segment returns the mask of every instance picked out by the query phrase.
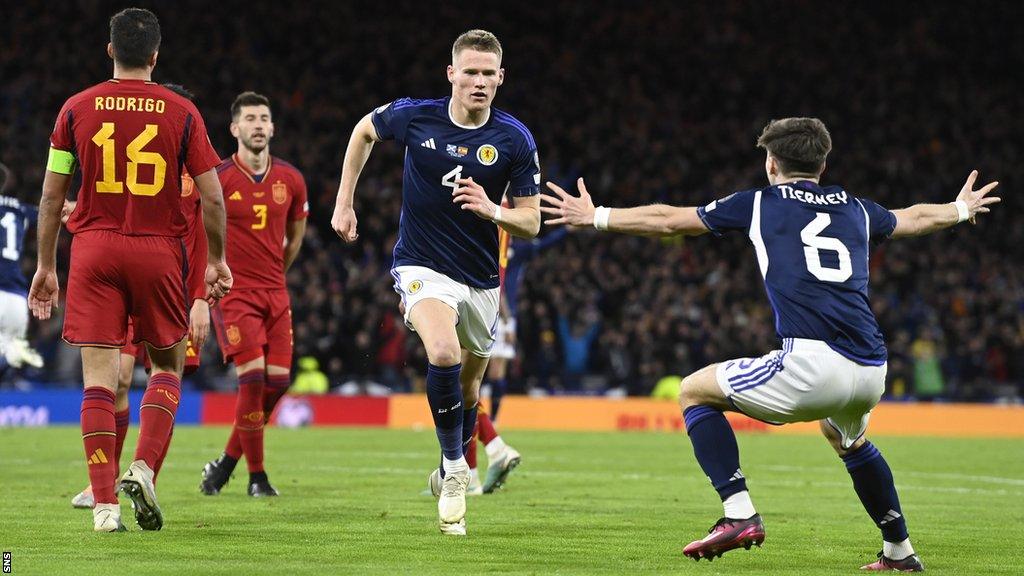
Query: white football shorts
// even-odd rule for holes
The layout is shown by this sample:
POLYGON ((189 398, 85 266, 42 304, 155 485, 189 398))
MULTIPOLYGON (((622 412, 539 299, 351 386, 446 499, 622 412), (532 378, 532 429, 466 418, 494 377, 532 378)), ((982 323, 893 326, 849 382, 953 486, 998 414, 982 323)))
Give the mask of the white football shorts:
POLYGON ((784 339, 783 349, 773 351, 759 358, 741 358, 720 363, 716 371, 717 381, 723 393, 738 410, 754 418, 773 424, 825 420, 841 435, 843 448, 848 448, 866 432, 870 412, 879 401, 884 391, 887 365, 873 366, 861 365, 839 354, 822 341, 803 339, 784 339))
POLYGON ((395 289, 399 294, 405 307, 405 323, 410 329, 414 329, 410 321, 410 313, 417 303, 425 299, 432 298, 442 301, 456 311, 458 318, 456 329, 461 347, 478 357, 489 358, 495 341, 499 304, 500 288, 486 289, 472 288, 432 269, 418 266, 400 266, 392 269, 392 275, 395 279, 395 289))

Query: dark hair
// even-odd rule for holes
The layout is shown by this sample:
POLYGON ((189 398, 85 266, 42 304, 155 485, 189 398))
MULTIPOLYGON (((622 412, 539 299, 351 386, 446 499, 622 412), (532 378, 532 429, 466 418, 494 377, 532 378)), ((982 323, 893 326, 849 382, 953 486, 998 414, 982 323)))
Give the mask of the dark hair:
POLYGON ((156 16, 148 10, 136 8, 128 8, 116 14, 110 20, 110 41, 113 47, 114 60, 119 64, 128 68, 137 69, 145 68, 153 54, 159 50, 161 39, 161 34, 159 22, 156 16))
POLYGON ((500 61, 502 57, 502 48, 500 43, 495 35, 488 31, 480 29, 474 29, 463 33, 455 40, 452 50, 452 57, 454 61, 459 52, 465 49, 471 49, 482 52, 488 52, 495 53, 500 61))
POLYGON ((233 121, 237 120, 240 115, 242 106, 255 106, 264 105, 270 108, 270 102, 268 98, 262 95, 252 91, 245 91, 237 96, 232 104, 230 109, 231 115, 233 121))
POLYGON ((824 168, 825 160, 832 147, 831 137, 827 128, 823 122, 816 118, 795 117, 770 121, 757 140, 757 146, 766 150, 778 161, 782 172, 787 175, 820 175, 824 168))
POLYGON ((11 176, 10 171, 6 165, 0 162, 0 194, 3 194, 6 190, 9 181, 11 176))
POLYGON ((169 83, 165 83, 161 85, 167 89, 189 100, 194 100, 194 94, 183 86, 179 84, 169 83))

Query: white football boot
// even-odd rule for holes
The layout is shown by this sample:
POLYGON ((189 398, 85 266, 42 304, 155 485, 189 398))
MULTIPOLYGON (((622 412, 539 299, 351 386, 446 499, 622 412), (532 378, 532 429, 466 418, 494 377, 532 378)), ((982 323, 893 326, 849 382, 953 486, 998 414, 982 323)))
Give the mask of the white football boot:
POLYGON ((99 532, 121 532, 126 530, 120 519, 120 508, 119 504, 96 504, 93 509, 94 521, 94 531, 99 532))
POLYGON ((447 473, 442 482, 438 504, 439 522, 441 533, 455 535, 466 535, 465 517, 466 511, 466 493, 470 479, 470 473, 468 469, 447 473))
POLYGON ((85 509, 93 509, 96 505, 94 495, 90 486, 89 486, 79 493, 72 499, 71 503, 74 508, 85 509))
POLYGON ((136 521, 143 530, 161 530, 163 523, 162 514, 157 501, 153 479, 154 473, 143 460, 136 460, 131 464, 121 480, 121 490, 131 498, 135 512, 136 521))

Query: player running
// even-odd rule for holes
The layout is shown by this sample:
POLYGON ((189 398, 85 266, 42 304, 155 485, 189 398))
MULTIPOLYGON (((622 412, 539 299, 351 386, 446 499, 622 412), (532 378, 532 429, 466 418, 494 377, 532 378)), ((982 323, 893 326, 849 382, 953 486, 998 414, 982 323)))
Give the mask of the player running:
MULTIPOLYGON (((181 183, 182 211, 186 218, 185 246, 188 257, 188 275, 187 284, 191 301, 189 316, 189 331, 183 373, 184 377, 194 373, 200 366, 200 352, 209 332, 210 320, 209 304, 205 298, 204 274, 206 269, 207 241, 204 228, 197 225, 202 213, 202 206, 199 193, 195 189, 194 180, 184 172, 181 183)), ((120 457, 129 426, 129 400, 128 395, 133 379, 136 362, 141 362, 145 365, 147 372, 151 372, 151 365, 144 348, 131 342, 133 326, 129 323, 129 342, 121 349, 118 374, 118 385, 115 396, 115 412, 116 442, 113 462, 119 467, 120 457)), ((93 508, 95 504, 92 488, 89 486, 72 498, 72 506, 76 508, 93 508)), ((153 482, 155 486, 173 435, 173 426, 161 455, 157 460, 153 469, 153 482)), ((180 85, 164 83, 163 86, 192 101, 193 94, 180 85)), ((66 221, 78 203, 67 201, 62 212, 62 224, 66 221)))
POLYGON ((224 211, 220 185, 214 170, 219 161, 209 141, 202 116, 189 100, 149 80, 158 58, 161 35, 157 17, 146 9, 126 9, 111 17, 108 54, 114 61, 114 78, 74 95, 63 105, 54 128, 40 206, 37 268, 29 293, 29 305, 36 318, 49 319, 59 293, 56 266, 56 246, 62 207, 76 167, 81 164, 82 180, 77 206, 67 222, 73 237, 63 338, 82 349, 84 393, 80 420, 91 485, 95 496, 94 531, 123 531, 115 488, 117 465, 113 458, 116 452, 115 393, 118 383, 119 349, 127 343, 128 320, 134 323, 133 343, 145 343, 153 368, 140 410, 140 432, 135 458, 121 479, 121 487, 133 501, 137 523, 145 530, 159 530, 164 523, 153 483, 153 470, 166 445, 178 405, 188 326, 185 278, 187 266, 183 243, 186 221, 181 208, 181 168, 189 170, 203 198, 203 219, 210 246, 205 279, 211 298, 218 299, 231 289, 231 274, 224 260, 224 211))
POLYGON ((237 140, 237 152, 221 163, 217 170, 223 189, 231 241, 226 250, 235 275, 234 290, 214 310, 215 331, 226 362, 234 362, 239 381, 234 425, 223 454, 203 467, 200 489, 205 495, 217 495, 228 481, 239 459, 245 454, 249 473, 248 494, 255 497, 277 496, 278 492, 270 483, 264 467, 264 429, 276 405, 289 387, 293 347, 291 310, 285 275, 297 256, 302 244, 308 212, 307 189, 302 174, 292 165, 270 154, 269 147, 274 131, 270 102, 265 96, 252 92, 242 92, 231 105, 231 133, 237 140))
POLYGON ((682 380, 680 404, 696 458, 724 503, 724 515, 703 538, 684 547, 685 556, 712 559, 727 551, 764 542, 765 528, 751 501, 740 466, 736 436, 722 412, 738 411, 771 424, 819 420, 822 432, 844 462, 865 510, 882 532, 883 548, 876 561, 861 568, 873 571, 922 571, 924 567, 912 547, 890 469, 880 452, 864 437, 870 413, 884 392, 888 350, 868 301, 869 252, 872 242, 936 232, 988 212, 1000 198, 985 196, 998 185, 996 181, 974 190, 977 171, 972 171, 954 203, 919 204, 892 212, 867 199, 855 197, 839 186, 821 186, 819 182, 832 141, 823 122, 813 118, 789 118, 768 123, 756 144, 766 150, 767 188, 738 192, 699 208, 658 205, 624 209, 595 208, 581 178, 579 198, 571 196, 555 184, 547 184, 558 196, 544 196, 543 212, 557 216, 549 224, 568 224, 636 235, 666 236, 741 231, 750 237, 776 320, 776 330, 784 346, 759 358, 739 358, 706 367, 682 380))
POLYGON ((498 312, 498 226, 517 236, 534 237, 539 229, 539 158, 532 134, 518 119, 490 106, 504 77, 501 45, 492 33, 473 29, 456 38, 446 76, 453 87, 450 97, 433 100, 400 99, 382 106, 358 122, 348 143, 332 226, 347 243, 357 240, 357 221, 353 204, 356 183, 375 142, 393 139, 405 146, 403 204, 392 272, 407 325, 419 334, 428 355, 427 395, 443 457, 438 474, 444 478, 437 507, 443 534, 465 535, 465 497, 471 474, 463 453, 471 438, 480 385, 494 339, 494 328, 498 312), (498 207, 505 190, 515 203, 513 208, 498 207))
POLYGON ((39 210, 34 206, 22 203, 17 197, 6 195, 11 178, 10 172, 6 165, 0 163, 0 379, 9 368, 18 369, 25 365, 41 367, 43 363, 38 353, 30 347, 26 339, 28 323, 27 282, 21 270, 20 258, 23 250, 24 238, 28 228, 36 223, 39 210))

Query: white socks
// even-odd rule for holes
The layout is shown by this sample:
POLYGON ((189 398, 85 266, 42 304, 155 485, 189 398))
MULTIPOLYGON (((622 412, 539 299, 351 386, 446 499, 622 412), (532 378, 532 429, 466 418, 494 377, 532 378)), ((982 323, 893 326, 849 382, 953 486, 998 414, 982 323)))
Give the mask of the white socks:
POLYGON ((724 517, 734 519, 748 519, 757 513, 753 505, 748 491, 742 491, 729 497, 723 502, 724 508, 724 517))
POLYGON ((485 450, 489 462, 500 456, 505 450, 507 446, 500 436, 496 436, 491 442, 485 445, 485 450))
POLYGON ((892 560, 902 560, 914 554, 914 550, 910 542, 909 537, 901 542, 897 543, 893 543, 883 540, 883 555, 892 560))
POLYGON ((468 464, 464 456, 456 460, 452 460, 442 457, 443 467, 445 475, 467 471, 469 470, 468 464))

